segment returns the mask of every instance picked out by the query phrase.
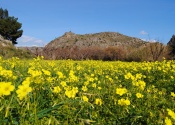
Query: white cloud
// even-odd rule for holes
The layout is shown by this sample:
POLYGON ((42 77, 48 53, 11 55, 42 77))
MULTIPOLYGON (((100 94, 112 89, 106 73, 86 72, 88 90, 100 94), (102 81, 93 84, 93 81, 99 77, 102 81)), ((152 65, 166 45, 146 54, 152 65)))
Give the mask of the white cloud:
POLYGON ((37 40, 33 42, 37 43, 43 43, 43 41, 41 40, 37 40))
POLYGON ((152 42, 153 43, 158 41, 154 39, 153 39, 142 39, 143 41, 152 42))
POLYGON ((32 45, 32 47, 38 47, 38 45, 32 45))
POLYGON ((139 32, 141 33, 140 34, 144 35, 148 35, 149 34, 145 31, 143 30, 139 32))
POLYGON ((142 39, 140 40, 147 41, 147 39, 146 39, 142 39))
POLYGON ((150 39, 150 40, 147 41, 149 42, 153 42, 153 43, 158 41, 154 39, 150 39))
POLYGON ((43 40, 35 38, 36 37, 26 36, 28 35, 23 35, 16 41, 18 42, 17 46, 31 46, 35 45, 36 46, 44 46, 45 44, 45 42, 43 40))
POLYGON ((34 37, 31 37, 29 36, 24 35, 22 36, 17 40, 20 42, 27 43, 25 42, 30 42, 39 43, 43 42, 43 41, 34 37))

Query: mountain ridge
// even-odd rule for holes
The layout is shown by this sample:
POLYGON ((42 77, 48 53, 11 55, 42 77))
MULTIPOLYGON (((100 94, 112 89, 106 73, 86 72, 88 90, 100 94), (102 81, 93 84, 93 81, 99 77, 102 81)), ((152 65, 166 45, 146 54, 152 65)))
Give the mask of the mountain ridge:
POLYGON ((133 37, 127 36, 117 32, 102 32, 90 34, 76 34, 70 31, 68 32, 66 32, 61 36, 53 40, 47 44, 44 48, 44 49, 51 48, 55 49, 58 48, 67 48, 76 46, 79 47, 92 47, 97 46, 103 48, 109 47, 110 46, 131 47, 135 47, 137 48, 147 43, 147 42, 135 37, 133 37))

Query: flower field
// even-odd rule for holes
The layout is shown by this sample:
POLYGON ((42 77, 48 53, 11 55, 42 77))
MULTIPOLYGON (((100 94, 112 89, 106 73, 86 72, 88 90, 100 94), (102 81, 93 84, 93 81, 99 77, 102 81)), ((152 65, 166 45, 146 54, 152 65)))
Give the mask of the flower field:
POLYGON ((38 57, 38 58, 31 60, 21 60, 17 58, 14 58, 6 60, 0 57, 0 124, 28 125, 48 125, 52 124, 71 125, 86 125, 90 124, 95 125, 170 125, 175 123, 175 79, 175 61, 149 62, 126 62, 116 61, 112 62, 94 61, 83 61, 61 60, 54 61, 44 60, 38 57))

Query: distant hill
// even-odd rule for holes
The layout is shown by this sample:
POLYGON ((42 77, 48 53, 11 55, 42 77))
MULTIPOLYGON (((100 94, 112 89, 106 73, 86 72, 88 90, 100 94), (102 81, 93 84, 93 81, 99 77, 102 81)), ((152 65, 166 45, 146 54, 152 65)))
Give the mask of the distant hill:
POLYGON ((18 49, 19 49, 31 52, 33 55, 38 56, 42 55, 43 49, 45 47, 40 47, 34 46, 32 47, 18 47, 18 49))
POLYGON ((146 46, 148 42, 142 40, 134 37, 130 37, 116 32, 103 32, 91 34, 83 34, 85 35, 76 34, 72 32, 66 32, 66 33, 59 37, 53 40, 49 43, 43 48, 43 52, 42 54, 48 59, 76 59, 81 60, 88 59, 109 60, 114 60, 123 59, 123 57, 128 55, 126 54, 131 52, 131 49, 137 49, 142 48, 146 46))
POLYGON ((78 47, 92 47, 97 46, 103 48, 105 48, 111 46, 131 47, 138 48, 148 43, 140 39, 123 35, 119 33, 113 32, 105 32, 90 34, 83 34, 85 35, 76 34, 72 32, 66 32, 63 36, 59 37, 54 40, 53 40, 44 47, 45 50, 52 48, 52 49, 59 48, 70 48, 75 46, 78 47))

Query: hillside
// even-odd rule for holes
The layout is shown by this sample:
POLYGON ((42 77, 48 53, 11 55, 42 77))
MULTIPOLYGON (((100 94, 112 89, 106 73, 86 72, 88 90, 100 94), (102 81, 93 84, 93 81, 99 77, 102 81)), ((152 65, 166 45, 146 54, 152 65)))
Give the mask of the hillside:
POLYGON ((52 49, 59 48, 67 48, 76 46, 81 48, 82 47, 92 47, 97 46, 103 48, 105 48, 111 46, 129 47, 139 48, 141 46, 145 44, 146 44, 146 42, 140 39, 123 35, 119 33, 113 32, 104 32, 92 34, 89 34, 81 35, 70 32, 66 32, 63 36, 57 38, 46 45, 44 49, 46 50, 52 48, 52 49))
POLYGON ((12 46, 12 42, 8 40, 4 39, 0 34, 0 57, 1 55, 4 59, 9 58, 15 57, 22 58, 31 58, 35 57, 35 55, 29 51, 27 50, 23 50, 18 48, 13 45, 12 46))
POLYGON ((83 34, 85 35, 76 34, 72 32, 67 32, 63 35, 53 40, 49 43, 43 48, 43 53, 42 53, 46 58, 47 59, 75 59, 82 60, 87 59, 108 60, 116 60, 123 59, 125 55, 126 57, 131 51, 129 50, 134 49, 138 49, 142 48, 146 46, 148 42, 146 42, 140 39, 133 37, 126 36, 116 32, 105 32, 90 34, 83 34))

